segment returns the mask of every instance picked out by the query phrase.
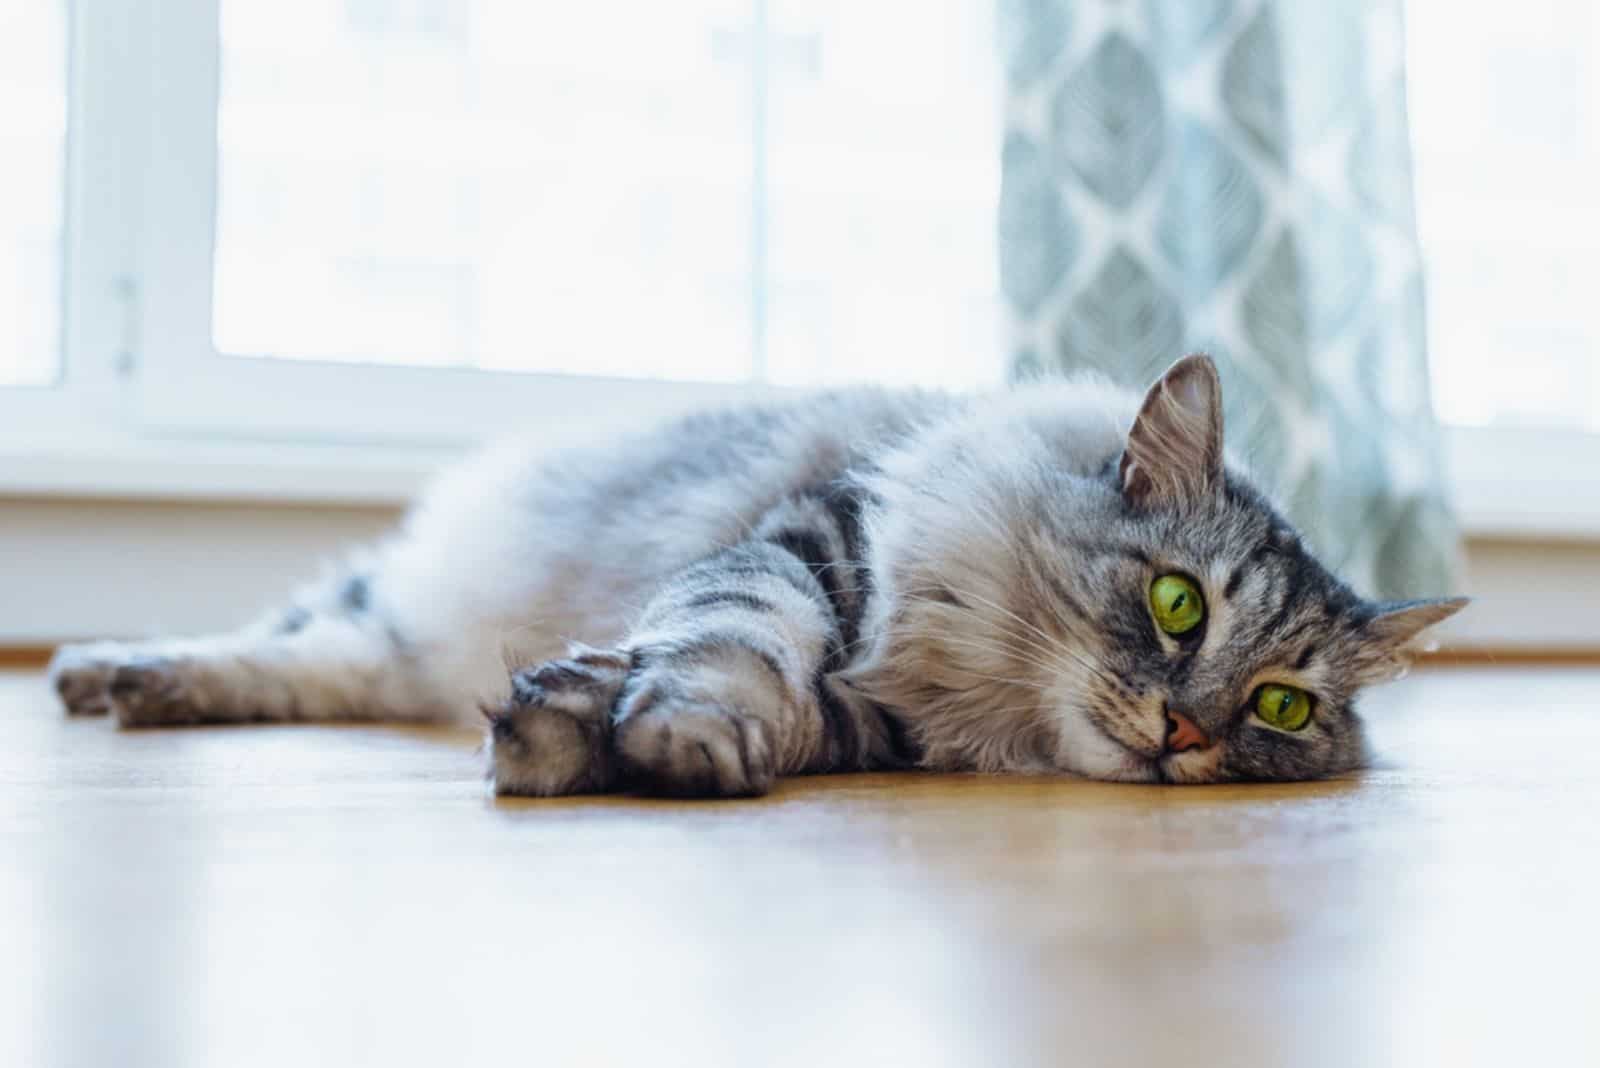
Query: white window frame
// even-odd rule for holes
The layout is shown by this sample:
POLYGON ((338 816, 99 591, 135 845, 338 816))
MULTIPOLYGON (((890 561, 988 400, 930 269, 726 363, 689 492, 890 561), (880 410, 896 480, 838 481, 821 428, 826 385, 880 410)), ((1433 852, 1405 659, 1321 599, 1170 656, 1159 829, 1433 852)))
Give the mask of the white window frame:
MULTIPOLYGON (((705 383, 243 357, 218 354, 211 339, 217 160, 216 141, 219 46, 219 0, 76 0, 69 6, 69 110, 64 227, 62 374, 51 387, 0 389, 0 453, 36 452, 29 441, 84 456, 135 451, 146 440, 341 442, 355 448, 402 442, 449 452, 493 433, 524 432, 557 443, 596 440, 693 407, 780 391, 757 383, 705 383)), ((34 480, 0 475, 0 488, 34 480)))
MULTIPOLYGON (((83 357, 88 353, 118 353, 128 343, 123 305, 128 268, 121 258, 135 206, 124 183, 127 171, 117 163, 118 140, 101 144, 92 159, 83 154, 88 132, 112 128, 110 117, 100 113, 100 101, 73 91, 84 69, 99 57, 85 50, 86 36, 80 32, 82 2, 68 5, 66 70, 67 84, 67 116, 64 152, 61 229, 62 239, 57 375, 49 384, 0 387, 0 443, 16 453, 26 441, 56 449, 62 440, 77 439, 120 420, 122 395, 114 358, 97 362, 83 357), (88 243, 84 234, 96 234, 101 240, 88 243), (90 188, 100 191, 97 199, 85 195, 90 188)), ((120 6, 108 6, 98 44, 103 46, 131 29, 120 6)))
MULTIPOLYGON (((777 387, 589 378, 578 376, 219 357, 211 341, 219 33, 217 0, 74 0, 69 7, 68 118, 62 290, 61 376, 51 387, 0 387, 0 496, 148 496, 380 503, 401 500, 430 472, 487 433, 521 432, 553 444, 604 437, 693 406, 775 392, 777 387)), ((1486 536, 1600 539, 1600 494, 1586 492, 1600 470, 1600 435, 1556 430, 1507 430, 1447 427, 1444 440, 1459 509, 1469 532, 1486 536)), ((762 130, 752 131, 758 159, 762 130)))
POLYGON ((218 354, 211 337, 218 156, 216 132, 220 49, 218 0, 146 0, 155 30, 149 69, 160 72, 149 98, 150 133, 144 157, 145 191, 142 218, 162 221, 162 230, 140 242, 139 283, 141 336, 138 408, 143 426, 223 436, 460 442, 481 439, 485 427, 526 430, 564 442, 597 438, 690 406, 750 395, 753 385, 594 378, 583 376, 274 359, 218 354))

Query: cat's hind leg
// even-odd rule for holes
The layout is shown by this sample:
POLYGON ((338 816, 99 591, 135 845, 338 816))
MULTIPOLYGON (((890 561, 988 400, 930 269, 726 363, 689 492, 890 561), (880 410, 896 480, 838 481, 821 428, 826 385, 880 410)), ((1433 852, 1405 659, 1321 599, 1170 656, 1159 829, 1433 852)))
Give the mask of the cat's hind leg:
POLYGON ((110 682, 118 666, 127 658, 129 646, 119 642, 96 642, 63 646, 57 651, 48 668, 49 677, 69 716, 92 716, 105 715, 111 711, 110 682))
POLYGON ((50 677, 69 714, 113 714, 122 726, 342 720, 424 720, 446 718, 452 711, 429 683, 416 656, 384 618, 350 590, 365 589, 352 578, 335 589, 335 596, 315 598, 242 630, 212 636, 129 643, 104 642, 62 647, 51 664, 50 677))

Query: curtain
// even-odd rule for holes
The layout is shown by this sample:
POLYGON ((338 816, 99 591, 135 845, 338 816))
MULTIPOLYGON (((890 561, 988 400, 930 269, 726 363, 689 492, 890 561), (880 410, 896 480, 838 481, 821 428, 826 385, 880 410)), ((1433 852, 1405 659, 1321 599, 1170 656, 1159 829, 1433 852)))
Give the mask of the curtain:
POLYGON ((1458 538, 1444 492, 1439 435, 1429 400, 1422 279, 1414 227, 1400 0, 1000 0, 1000 37, 1007 84, 999 222, 1001 282, 1012 324, 1012 370, 1019 377, 1086 366, 1141 388, 1184 351, 1209 351, 1223 372, 1229 444, 1328 562, 1365 594, 1398 597, 1444 593, 1452 581, 1458 538))

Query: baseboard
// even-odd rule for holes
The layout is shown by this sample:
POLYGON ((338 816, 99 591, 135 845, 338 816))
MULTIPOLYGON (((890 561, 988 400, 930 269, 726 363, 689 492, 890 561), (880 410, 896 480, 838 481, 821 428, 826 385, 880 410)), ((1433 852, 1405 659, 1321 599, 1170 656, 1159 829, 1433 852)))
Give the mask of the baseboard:
POLYGON ((1428 666, 1600 666, 1600 647, 1478 646, 1446 647, 1420 655, 1417 659, 1418 664, 1428 666))
POLYGON ((49 645, 0 645, 0 670, 41 669, 47 665, 54 651, 54 647, 49 645))
POLYGON ((284 600, 292 589, 319 576, 325 563, 342 559, 355 547, 371 544, 396 522, 394 509, 123 501, 9 500, 0 500, 0 646, 45 646, 76 636, 116 637, 207 633, 235 628, 284 600))

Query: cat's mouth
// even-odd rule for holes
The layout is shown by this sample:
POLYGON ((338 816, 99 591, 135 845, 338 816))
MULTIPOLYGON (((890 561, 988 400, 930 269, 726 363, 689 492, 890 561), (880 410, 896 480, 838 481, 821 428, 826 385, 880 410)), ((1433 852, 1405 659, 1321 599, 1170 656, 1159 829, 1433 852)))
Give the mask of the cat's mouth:
POLYGON ((1123 710, 1120 717, 1108 716, 1103 710, 1089 709, 1083 717, 1112 749, 1103 751, 1097 767, 1082 769, 1095 778, 1134 783, 1205 783, 1221 781, 1221 741, 1205 740, 1210 744, 1189 746, 1180 750, 1172 746, 1174 735, 1168 724, 1164 706, 1160 706, 1161 717, 1154 720, 1165 728, 1158 734, 1150 722, 1153 717, 1141 718, 1138 710, 1123 710))
POLYGON ((1126 737, 1129 731, 1116 729, 1116 725, 1096 721, 1095 725, 1100 732, 1123 751, 1122 765, 1110 777, 1129 782, 1148 782, 1168 784, 1193 784, 1221 781, 1221 743, 1214 742, 1204 748, 1194 748, 1178 751, 1168 747, 1166 738, 1156 742, 1144 737, 1126 737))
POLYGON ((1159 781, 1166 783, 1193 784, 1218 782, 1222 780, 1221 767, 1222 744, 1214 743, 1205 749, 1166 753, 1155 761, 1159 781))

